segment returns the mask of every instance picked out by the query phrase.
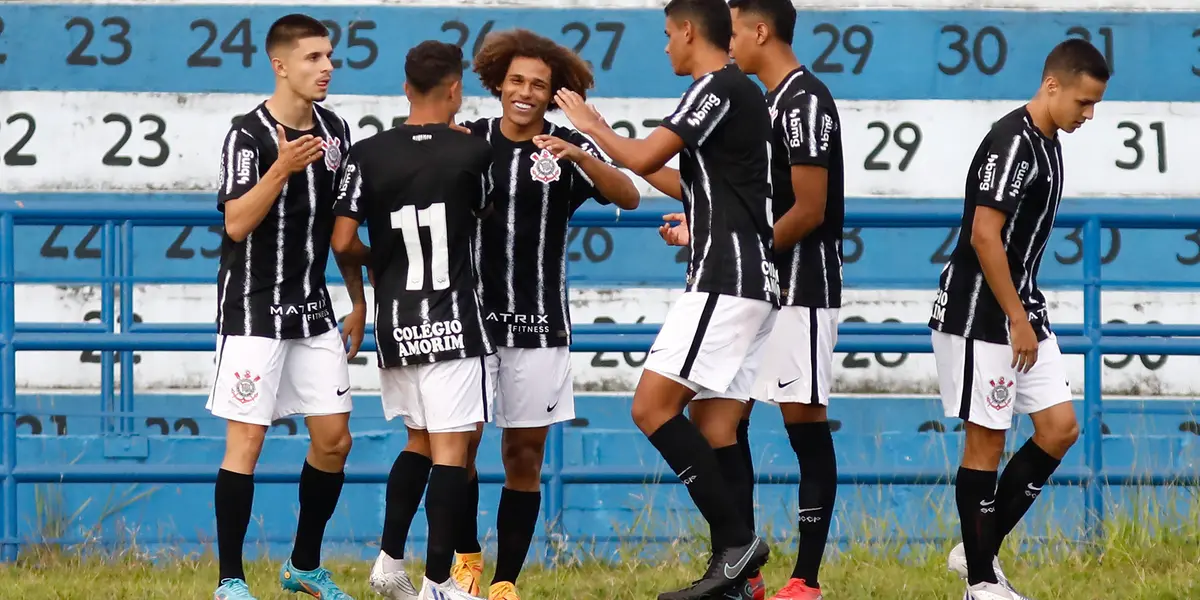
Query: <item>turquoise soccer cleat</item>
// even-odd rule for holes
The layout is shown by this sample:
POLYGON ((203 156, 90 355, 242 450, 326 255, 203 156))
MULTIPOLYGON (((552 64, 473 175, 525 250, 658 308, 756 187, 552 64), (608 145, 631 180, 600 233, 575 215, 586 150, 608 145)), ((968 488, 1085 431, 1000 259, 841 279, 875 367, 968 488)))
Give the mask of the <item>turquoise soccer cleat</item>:
POLYGON ((241 579, 222 579, 213 596, 214 600, 256 600, 251 594, 245 581, 241 579))
POLYGON ((327 569, 319 567, 312 571, 302 571, 294 568, 289 558, 283 565, 280 572, 280 585, 286 591, 306 594, 321 600, 353 600, 353 598, 341 590, 332 580, 331 574, 327 569))

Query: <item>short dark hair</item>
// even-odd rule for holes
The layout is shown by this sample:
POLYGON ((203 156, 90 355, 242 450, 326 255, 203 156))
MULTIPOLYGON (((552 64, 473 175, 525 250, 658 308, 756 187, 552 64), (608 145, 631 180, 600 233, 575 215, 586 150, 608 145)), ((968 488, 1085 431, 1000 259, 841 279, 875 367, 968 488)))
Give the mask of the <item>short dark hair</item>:
POLYGON ((780 41, 790 46, 793 42, 797 15, 797 11, 790 0, 730 0, 728 5, 730 9, 738 9, 743 12, 757 15, 763 18, 770 28, 772 35, 776 36, 780 41))
POLYGON ((587 92, 594 84, 594 76, 588 63, 571 50, 550 39, 525 29, 516 29, 491 33, 486 37, 483 45, 474 58, 474 71, 479 75, 482 86, 499 99, 500 90, 513 60, 518 57, 539 59, 551 69, 551 94, 549 106, 552 110, 558 108, 554 95, 560 89, 565 88, 586 98, 587 92))
POLYGON ((450 77, 461 79, 463 72, 463 54, 461 48, 455 45, 435 40, 427 40, 410 49, 406 56, 405 73, 408 85, 420 94, 427 94, 450 77))
POLYGON ((1090 43, 1082 39, 1074 38, 1060 43, 1048 55, 1045 62, 1042 77, 1054 75, 1070 80, 1081 74, 1085 74, 1101 82, 1108 82, 1111 72, 1104 55, 1090 43))
POLYGON ((267 53, 270 54, 278 47, 285 44, 293 44, 301 39, 312 37, 329 37, 328 28, 318 20, 305 14, 294 13, 281 17, 272 24, 268 31, 265 44, 267 53))
POLYGON ((732 33, 732 24, 729 6, 725 0, 671 0, 664 8, 665 15, 669 18, 680 20, 689 20, 698 26, 702 38, 718 48, 728 52, 732 33))

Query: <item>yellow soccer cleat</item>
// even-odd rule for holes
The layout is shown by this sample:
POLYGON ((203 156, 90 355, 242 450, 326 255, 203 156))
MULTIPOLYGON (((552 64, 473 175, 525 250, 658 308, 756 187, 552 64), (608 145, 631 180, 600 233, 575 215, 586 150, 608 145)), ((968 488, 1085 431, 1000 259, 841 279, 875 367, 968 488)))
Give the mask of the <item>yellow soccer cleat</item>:
POLYGON ((480 581, 483 570, 483 562, 482 553, 475 553, 463 554, 455 553, 455 560, 451 570, 451 577, 459 588, 472 596, 478 597, 480 593, 480 581))
POLYGON ((488 600, 520 600, 514 584, 509 582, 499 582, 491 585, 489 589, 488 600))

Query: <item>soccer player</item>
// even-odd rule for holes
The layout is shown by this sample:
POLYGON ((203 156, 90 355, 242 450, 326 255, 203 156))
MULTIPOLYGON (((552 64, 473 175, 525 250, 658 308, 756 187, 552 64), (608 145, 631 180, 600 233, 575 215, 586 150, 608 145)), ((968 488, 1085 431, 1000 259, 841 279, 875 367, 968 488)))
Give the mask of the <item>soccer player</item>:
MULTIPOLYGON (((485 141, 449 127, 462 102, 462 51, 454 45, 426 40, 409 51, 405 64, 405 92, 411 106, 407 123, 359 142, 351 153, 335 208, 337 216, 333 242, 335 251, 358 263, 369 262, 375 277, 376 333, 384 415, 389 419, 402 416, 411 437, 427 448, 432 460, 425 500, 429 531, 424 581, 419 596, 403 571, 403 563, 390 559, 401 556, 408 523, 398 532, 396 520, 386 518, 382 552, 371 573, 372 588, 393 599, 451 600, 472 598, 457 587, 450 576, 455 541, 467 490, 468 447, 478 426, 489 420, 490 388, 484 357, 493 352, 476 293, 474 238, 478 216, 486 207, 491 149, 485 141), (369 249, 358 239, 359 223, 366 221, 371 245, 369 249)), ((389 480, 386 513, 389 517, 399 508, 389 480)))
MULTIPOLYGON (((541 506, 540 477, 548 426, 575 418, 570 356, 571 327, 566 286, 566 255, 568 222, 573 212, 589 199, 631 210, 639 205, 639 193, 629 177, 608 163, 581 133, 545 120, 546 111, 556 109, 553 96, 560 87, 583 95, 594 83, 587 63, 569 49, 527 30, 516 29, 490 34, 473 61, 483 87, 502 101, 502 116, 472 121, 464 125, 492 147, 493 214, 479 222, 480 258, 480 292, 489 333, 499 348, 489 360, 489 376, 497 387, 495 422, 502 430, 502 457, 506 475, 497 513, 497 563, 488 594, 490 600, 519 600, 515 584, 528 554, 541 506)), ((457 546, 454 576, 461 588, 478 595, 483 564, 474 517, 470 519, 457 546)), ((478 478, 472 475, 465 516, 478 514, 478 478)))
MULTIPOLYGON (((822 597, 817 577, 828 535, 837 486, 835 453, 827 416, 842 285, 840 236, 844 217, 844 183, 840 117, 828 88, 798 61, 791 46, 797 14, 790 0, 731 0, 733 58, 744 73, 756 75, 769 91, 766 100, 772 120, 772 169, 775 263, 781 282, 780 311, 768 343, 764 363, 753 391, 757 398, 780 406, 788 436, 800 466, 798 558, 789 582, 774 596, 775 600, 818 600, 822 597)), ((748 399, 745 417, 738 428, 738 446, 716 449, 722 465, 742 460, 749 477, 739 488, 740 507, 753 524, 753 473, 746 430, 753 400, 748 399)), ((660 227, 663 238, 675 246, 688 244, 686 214, 666 215, 680 225, 660 227)), ((761 578, 751 577, 751 593, 762 593, 761 578)), ((691 407, 693 418, 702 417, 699 402, 691 407)))
POLYGON ((338 262, 354 307, 339 335, 324 277, 330 246, 335 188, 350 141, 346 121, 315 103, 325 99, 332 72, 332 47, 325 26, 309 16, 294 14, 280 18, 269 28, 265 46, 276 78, 274 94, 235 123, 223 142, 217 206, 225 215, 218 281, 218 337, 216 376, 206 408, 227 421, 226 452, 214 487, 220 572, 216 600, 251 600, 243 569, 242 550, 251 512, 254 489, 253 475, 268 427, 276 418, 304 414, 311 441, 299 482, 299 516, 293 552, 279 574, 282 588, 329 600, 348 598, 320 565, 320 551, 325 528, 336 507, 344 480, 344 462, 352 444, 347 421, 352 408, 345 342, 350 341, 349 357, 355 354, 362 338, 366 314, 361 268, 338 262))
POLYGON ((772 258, 773 230, 770 173, 771 119, 759 88, 728 58, 732 25, 729 8, 723 0, 673 0, 665 6, 667 51, 675 73, 695 79, 674 112, 644 140, 628 139, 616 133, 582 99, 566 90, 558 92, 558 102, 577 129, 594 138, 605 152, 640 175, 662 178, 662 169, 671 156, 680 155, 680 177, 654 184, 659 187, 677 187, 687 211, 691 254, 686 290, 669 312, 649 354, 633 400, 633 419, 683 482, 711 529, 714 552, 705 575, 685 589, 660 595, 665 600, 709 598, 728 593, 741 594, 748 576, 765 564, 770 551, 740 512, 732 486, 747 479, 741 458, 724 465, 712 448, 736 448, 736 432, 744 407, 738 399, 749 396, 778 307, 778 283, 772 258), (681 414, 692 399, 705 399, 701 430, 681 414))
POLYGON ((1046 301, 1035 280, 1062 196, 1063 166, 1059 133, 1071 133, 1094 116, 1094 107, 1102 99, 1110 73, 1103 55, 1084 40, 1068 40, 1055 47, 1046 58, 1040 87, 1031 101, 996 121, 978 148, 967 172, 961 234, 942 275, 929 323, 945 415, 965 420, 965 451, 956 481, 956 497, 964 541, 951 552, 947 565, 967 581, 967 597, 976 600, 1006 600, 1019 597, 1000 570, 996 557, 1002 542, 1024 515, 1079 434, 1066 368, 1048 318, 1046 301), (1036 432, 1011 458, 998 482, 997 470, 1014 413, 1029 414, 1036 432))

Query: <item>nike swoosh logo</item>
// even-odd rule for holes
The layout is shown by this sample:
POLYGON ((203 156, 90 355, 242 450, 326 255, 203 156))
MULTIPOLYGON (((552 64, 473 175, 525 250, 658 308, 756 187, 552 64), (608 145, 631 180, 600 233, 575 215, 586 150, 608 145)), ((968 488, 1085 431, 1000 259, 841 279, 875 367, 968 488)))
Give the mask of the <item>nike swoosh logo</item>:
POLYGON ((781 380, 777 380, 777 384, 780 389, 785 388, 795 382, 798 381, 799 377, 791 380, 785 383, 781 380))
POLYGON ((343 396, 350 391, 350 387, 348 387, 343 390, 337 390, 337 395, 339 396, 343 396))
POLYGON ((663 348, 658 348, 656 349, 651 349, 649 352, 649 354, 653 354, 663 350, 663 348))
POLYGON ((815 508, 811 508, 799 509, 797 513, 801 514, 814 511, 820 510, 824 507, 817 507, 815 508))
POLYGON ((1038 492, 1043 488, 1041 487, 1036 487, 1031 484, 1027 484, 1027 489, 1030 491, 1038 492))
POLYGON ((995 503, 995 499, 988 501, 981 501, 979 505, 984 507, 989 506, 995 503))
POLYGON ((738 562, 733 565, 726 563, 723 568, 725 577, 731 580, 738 577, 747 564, 753 553, 756 550, 760 540, 756 537, 742 558, 738 562))
POLYGON ((552 405, 548 405, 546 409, 547 413, 553 412, 554 410, 557 406, 558 402, 556 402, 552 405))

